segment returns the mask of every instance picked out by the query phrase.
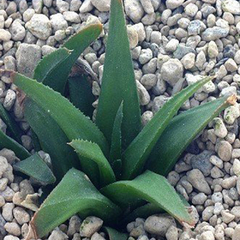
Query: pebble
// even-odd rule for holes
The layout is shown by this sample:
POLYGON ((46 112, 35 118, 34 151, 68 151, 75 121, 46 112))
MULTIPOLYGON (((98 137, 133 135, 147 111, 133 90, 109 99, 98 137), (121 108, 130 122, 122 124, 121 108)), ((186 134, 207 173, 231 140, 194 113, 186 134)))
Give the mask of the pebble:
POLYGON ((161 70, 161 77, 164 81, 168 82, 171 86, 174 86, 179 80, 183 75, 183 67, 181 62, 177 59, 169 59, 167 62, 163 63, 161 70))
POLYGON ((26 28, 36 37, 42 40, 45 40, 51 35, 52 31, 51 23, 47 16, 46 16, 42 14, 34 14, 31 19, 31 20, 26 23, 26 28))
POLYGON ((63 16, 67 22, 68 21, 74 23, 80 23, 80 21, 81 21, 79 16, 76 12, 70 11, 65 11, 63 14, 63 16))
POLYGON ((10 40, 11 39, 11 35, 8 31, 4 29, 0 29, 0 41, 5 41, 5 42, 10 40))
POLYGON ((187 176, 187 180, 192 184, 192 186, 201 192, 205 193, 206 194, 210 194, 211 192, 211 190, 209 186, 204 177, 204 176, 201 171, 197 169, 192 169, 194 170, 189 171, 187 176))
POLYGON ((226 29, 219 27, 215 26, 211 28, 207 28, 202 34, 202 39, 205 41, 213 41, 227 36, 229 31, 226 29))
POLYGON ((214 121, 214 133, 217 137, 221 138, 225 138, 227 136, 228 132, 226 126, 224 124, 222 119, 220 118, 214 118, 213 123, 214 121))
POLYGON ((56 32, 58 30, 63 30, 67 29, 68 25, 68 24, 63 15, 59 13, 53 15, 51 15, 50 19, 51 25, 53 29, 53 32, 56 32))
POLYGON ((38 46, 34 44, 31 44, 21 43, 18 48, 17 52, 16 53, 17 66, 18 72, 19 72, 29 77, 31 77, 33 73, 33 71, 38 62, 41 60, 41 48, 38 46))
POLYGON ((141 3, 144 10, 147 14, 151 14, 154 13, 154 8, 151 0, 140 0, 141 3))
POLYGON ((227 224, 234 220, 235 216, 232 214, 227 210, 223 210, 221 213, 223 221, 223 222, 227 224))
POLYGON ((186 69, 190 69, 194 67, 195 63, 195 54, 193 53, 189 53, 185 55, 181 60, 182 63, 184 68, 186 69))
POLYGON ((215 240, 214 234, 210 231, 206 231, 202 233, 201 236, 201 240, 215 240))
POLYGON ((125 11, 127 15, 134 23, 139 23, 142 18, 144 14, 144 11, 142 6, 139 0, 124 0, 125 11))
POLYGON ((232 177, 227 178, 222 181, 222 187, 226 189, 229 189, 236 186, 237 178, 236 176, 232 176, 232 177))
POLYGON ((15 41, 20 41, 24 39, 26 33, 25 29, 22 25, 18 20, 16 20, 11 24, 11 28, 10 26, 9 30, 12 36, 12 39, 15 41))
POLYGON ((83 237, 90 237, 102 227, 103 222, 100 218, 94 217, 87 217, 82 223, 80 227, 80 235, 83 237))
POLYGON ((177 48, 179 44, 179 41, 176 39, 171 39, 166 45, 165 47, 166 51, 170 52, 174 52, 177 48))
POLYGON ((19 236, 21 234, 21 230, 18 224, 14 222, 9 223, 9 222, 5 224, 4 227, 8 233, 13 235, 15 236, 19 236))
POLYGON ((8 167, 8 162, 6 158, 1 156, 0 157, 0 178, 1 178, 3 174, 4 174, 8 167))
POLYGON ((95 0, 91 0, 92 5, 97 8, 100 12, 109 11, 110 9, 110 0, 101 0, 103 1, 95 0))
POLYGON ((30 220, 30 216, 24 209, 20 207, 17 207, 13 209, 13 213, 15 220, 16 218, 17 223, 21 225, 25 223, 28 223, 30 220))
POLYGON ((198 169, 206 176, 210 175, 211 169, 212 169, 212 165, 209 159, 213 153, 210 151, 204 150, 206 151, 204 151, 198 155, 193 155, 190 160, 191 160, 191 165, 193 169, 198 169))
POLYGON ((166 233, 170 226, 175 226, 176 224, 174 219, 168 215, 154 215, 156 216, 151 216, 147 218, 144 224, 144 228, 148 233, 160 236, 165 236, 166 233))
POLYGON ((155 74, 145 74, 141 79, 140 81, 147 90, 151 89, 154 85, 155 87, 156 81, 157 83, 157 78, 155 74))
POLYGON ((240 225, 237 225, 233 233, 232 240, 240 240, 240 225))
POLYGON ((208 45, 208 56, 211 58, 215 58, 217 57, 219 53, 218 48, 215 42, 214 41, 210 41, 208 45))
POLYGON ((64 240, 68 239, 68 236, 66 234, 59 230, 53 230, 51 234, 48 239, 49 240, 64 240))
POLYGON ((240 116, 240 112, 239 107, 238 105, 233 105, 235 106, 231 106, 225 109, 224 112, 224 117, 223 115, 224 121, 228 124, 233 124, 236 119, 240 116))
POLYGON ((139 61, 141 64, 145 64, 152 59, 153 55, 151 49, 147 48, 149 49, 145 49, 141 50, 141 52, 139 57, 139 61))
POLYGON ((233 164, 233 173, 238 176, 240 176, 240 161, 238 159, 234 159, 233 164))
POLYGON ((227 71, 232 72, 236 71, 238 68, 238 67, 234 60, 230 58, 230 59, 227 60, 224 65, 225 65, 227 71))
POLYGON ((230 143, 226 141, 222 140, 224 141, 220 141, 220 142, 217 149, 218 156, 224 161, 229 161, 231 160, 232 152, 232 147, 230 143))
POLYGON ((167 8, 172 9, 174 9, 182 5, 185 0, 166 0, 166 4, 167 8))
POLYGON ((206 194, 202 193, 199 193, 192 198, 192 203, 195 205, 203 205, 204 203, 207 199, 207 198, 206 194))
POLYGON ((232 13, 233 14, 240 14, 240 3, 238 1, 234 0, 223 0, 222 5, 222 7, 223 11, 232 13))
POLYGON ((69 3, 63 0, 56 0, 56 5, 60 13, 61 12, 62 13, 69 10, 69 3))

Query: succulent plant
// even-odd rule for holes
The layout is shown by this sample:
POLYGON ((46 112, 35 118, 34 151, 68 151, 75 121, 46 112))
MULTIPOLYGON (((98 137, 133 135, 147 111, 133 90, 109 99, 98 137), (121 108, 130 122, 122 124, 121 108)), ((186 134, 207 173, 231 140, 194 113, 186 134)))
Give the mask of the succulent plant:
MULTIPOLYGON (((42 237, 76 213, 83 217, 94 215, 102 218, 108 226, 120 227, 124 223, 137 217, 165 211, 172 215, 181 223, 193 226, 194 222, 189 212, 189 206, 167 181, 165 177, 172 168, 180 156, 197 135, 205 128, 208 123, 233 101, 234 97, 224 97, 204 104, 178 114, 179 110, 185 101, 205 84, 214 77, 207 77, 187 87, 175 95, 155 114, 153 118, 146 126, 142 127, 141 120, 141 113, 126 29, 123 8, 121 0, 111 0, 111 6, 109 30, 103 76, 95 123, 91 119, 93 112, 92 104, 95 99, 91 91, 91 82, 83 74, 69 75, 78 57, 100 34, 102 30, 102 24, 94 24, 86 27, 68 40, 62 47, 45 57, 37 66, 32 79, 15 72, 2 70, 2 74, 10 75, 14 83, 19 89, 19 98, 24 108, 25 117, 31 128, 35 150, 43 150, 51 156, 52 165, 51 169, 36 153, 32 155, 20 144, 21 130, 0 104, 0 115, 6 123, 13 139, 0 132, 0 145, 14 150, 17 155, 22 161, 15 164, 14 168, 53 189, 34 216, 32 220, 28 239, 42 237)), ((106 227, 109 237, 116 240, 127 239, 127 236, 106 227)))

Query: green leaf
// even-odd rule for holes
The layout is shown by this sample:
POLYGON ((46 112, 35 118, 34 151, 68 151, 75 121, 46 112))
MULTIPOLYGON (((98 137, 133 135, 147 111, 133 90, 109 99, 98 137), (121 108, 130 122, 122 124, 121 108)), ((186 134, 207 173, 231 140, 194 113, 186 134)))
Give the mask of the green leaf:
POLYGON ((116 159, 118 160, 113 161, 112 165, 111 163, 112 167, 112 168, 114 172, 117 179, 121 179, 122 169, 122 160, 120 159, 116 159))
MULTIPOLYGON (((138 207, 131 212, 125 217, 124 217, 122 221, 121 220, 122 225, 125 225, 132 221, 133 221, 137 218, 146 218, 149 216, 160 213, 164 213, 165 212, 163 209, 156 205, 152 203, 148 203, 143 205, 139 207, 138 207)), ((178 194, 182 202, 185 206, 186 207, 190 207, 189 203, 186 200, 182 195, 178 194)))
POLYGON ((33 78, 40 82, 42 82, 44 83, 48 81, 49 77, 53 75, 55 70, 57 66, 69 57, 71 53, 72 52, 65 48, 61 48, 47 55, 39 62, 34 71, 34 76, 33 78))
POLYGON ((69 100, 60 95, 59 93, 44 85, 43 84, 17 73, 12 73, 12 77, 15 85, 16 85, 25 92, 26 95, 35 102, 54 119, 66 135, 70 141, 73 139, 78 139, 88 140, 97 143, 101 148, 104 154, 108 154, 108 147, 107 142, 104 136, 94 123, 79 110, 72 105, 69 100))
POLYGON ((68 219, 73 215, 78 213, 83 218, 92 215, 99 217, 107 222, 117 218, 120 214, 120 210, 117 206, 104 196, 98 192, 98 191, 89 180, 87 176, 83 173, 75 169, 71 169, 64 177, 62 180, 43 203, 40 208, 35 214, 30 224, 31 230, 27 238, 27 239, 36 238, 41 238, 51 231, 53 229, 68 219))
POLYGON ((173 118, 173 119, 169 124, 162 134, 149 157, 149 162, 147 168, 153 171, 162 175, 167 175, 172 168, 176 162, 178 158, 187 147, 193 140, 207 125, 207 124, 230 104, 225 100, 228 98, 224 97, 199 106, 186 111, 173 118))
POLYGON ((8 128, 7 130, 9 130, 13 138, 20 143, 21 143, 21 136, 23 133, 23 132, 17 124, 16 122, 11 116, 4 108, 0 102, 0 116, 5 124, 6 124, 8 128))
POLYGON ((95 40, 96 40, 102 31, 102 25, 100 24, 93 24, 86 27, 68 39, 66 43, 62 46, 65 48, 72 50, 71 55, 59 64, 45 77, 44 84, 49 86, 55 90, 63 94, 65 90, 65 86, 67 82, 68 76, 71 71, 72 68, 77 59, 84 50, 95 40))
POLYGON ((43 150, 49 154, 51 158, 54 173, 59 181, 67 172, 67 171, 73 167, 78 167, 78 158, 70 146, 66 145, 69 141, 69 140, 53 118, 33 101, 30 99, 26 99, 25 104, 25 116, 27 121, 35 133, 38 137, 41 146, 43 150))
POLYGON ((101 90, 96 118, 96 122, 100 129, 104 134, 109 142, 111 141, 112 134, 115 117, 121 102, 125 103, 123 110, 122 139, 122 143, 124 147, 128 146, 133 139, 137 136, 141 128, 141 120, 137 90, 130 51, 123 10, 122 1, 118 0, 112 0, 111 5, 109 31, 104 67, 101 90))
MULTIPOLYGON (((36 134, 33 130, 32 128, 30 132, 30 133, 33 145, 33 147, 35 151, 39 151, 43 149, 42 148, 40 144, 39 140, 36 134)), ((25 117, 27 120, 26 114, 25 117)))
POLYGON ((94 108, 93 108, 92 104, 95 100, 95 98, 93 94, 92 95, 92 90, 91 83, 89 83, 87 76, 83 75, 76 77, 72 77, 68 79, 69 90, 70 100, 73 104, 76 107, 82 111, 83 113, 91 118, 93 113, 94 108))
POLYGON ((80 156, 80 160, 83 171, 89 176, 91 173, 88 169, 89 162, 94 161, 98 166, 99 171, 100 175, 100 184, 101 186, 105 186, 115 181, 116 179, 113 171, 107 159, 106 159, 99 146, 95 143, 90 142, 77 139, 79 140, 73 140, 70 144, 80 156), (81 157, 83 157, 84 161, 82 161, 81 157))
POLYGON ((132 221, 135 221, 136 218, 146 218, 154 214, 163 213, 164 211, 163 209, 156 205, 151 203, 148 203, 144 205, 135 209, 121 221, 123 225, 125 225, 132 221))
POLYGON ((170 121, 177 112, 182 105, 189 97, 206 83, 212 79, 211 77, 208 77, 203 80, 189 86, 177 94, 173 97, 157 112, 153 118, 143 129, 126 150, 123 155, 123 179, 131 179, 137 176, 143 169, 147 159, 165 128, 166 128, 170 121))
POLYGON ((116 230, 109 227, 104 227, 103 230, 104 228, 105 232, 107 232, 109 239, 110 240, 126 240, 128 239, 128 235, 123 233, 121 233, 117 231, 116 230))
POLYGON ((113 201, 121 206, 127 206, 131 204, 131 202, 129 202, 130 198, 126 198, 126 196, 133 196, 131 198, 142 199, 151 203, 155 205, 164 210, 174 217, 181 223, 186 223, 190 225, 194 225, 193 219, 191 217, 186 207, 179 196, 175 191, 175 190, 168 182, 164 177, 150 171, 146 171, 146 172, 139 176, 133 180, 129 181, 122 181, 116 182, 107 186, 101 190, 102 193, 113 201))
POLYGON ((20 160, 25 159, 30 156, 30 153, 21 145, 13 139, 9 137, 0 130, 0 148, 6 148, 12 150, 20 160))
POLYGON ((19 171, 29 176, 45 185, 49 184, 53 184, 56 180, 56 179, 51 170, 47 165, 41 158, 38 154, 39 153, 35 153, 35 154, 22 161, 18 162, 15 164, 14 165, 14 169, 17 171, 19 171))
POLYGON ((122 136, 121 135, 121 129, 123 117, 123 101, 120 105, 116 115, 113 127, 111 142, 110 155, 110 161, 113 162, 114 160, 121 159, 122 144, 121 143, 122 136))

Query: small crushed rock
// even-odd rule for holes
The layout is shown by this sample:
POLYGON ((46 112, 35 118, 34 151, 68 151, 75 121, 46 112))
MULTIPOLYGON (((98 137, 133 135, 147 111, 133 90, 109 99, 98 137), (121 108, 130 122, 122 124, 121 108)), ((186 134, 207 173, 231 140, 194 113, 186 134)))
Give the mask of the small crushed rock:
MULTIPOLYGON (((142 122, 145 126, 160 108, 176 93, 207 75, 216 75, 216 80, 208 83, 181 107, 183 111, 210 101, 218 97, 239 94, 240 78, 240 3, 236 0, 124 0, 128 33, 140 103, 143 108, 142 122)), ((194 142, 194 148, 189 148, 186 154, 179 161, 168 175, 168 180, 175 188, 192 206, 192 213, 197 226, 193 229, 182 228, 170 217, 165 214, 151 215, 146 219, 138 218, 126 226, 130 240, 154 240, 166 238, 168 240, 240 240, 240 200, 240 153, 239 122, 240 112, 239 103, 235 103, 214 119, 194 142)), ((93 79, 93 95, 99 96, 101 89, 101 81, 105 52, 105 40, 108 29, 110 0, 66 0, 35 0, 31 1, 21 0, 10 1, 2 0, 0 6, 0 68, 19 71, 29 77, 33 76, 33 70, 42 57, 50 53, 62 45, 67 38, 88 24, 95 22, 102 22, 104 30, 99 39, 86 49, 81 57, 81 61, 87 65, 93 79)), ((28 230, 28 224, 38 205, 24 205, 24 201, 28 195, 40 196, 32 180, 25 180, 13 174, 12 164, 18 160, 13 152, 4 148, 0 152, 0 240, 18 240, 24 238, 28 230)), ((105 234, 101 232, 102 220, 92 216, 82 220, 77 216, 73 216, 68 222, 61 225, 50 233, 46 239, 101 240, 107 239, 105 234)), ((23 118, 23 110, 16 93, 16 88, 7 76, 2 76, 0 83, 0 100, 6 110, 11 111, 25 132, 21 139, 24 146, 31 152, 32 144, 28 125, 23 118)), ((6 125, 0 118, 0 129, 6 133, 6 125)), ((97 108, 97 101, 92 105, 97 108)))

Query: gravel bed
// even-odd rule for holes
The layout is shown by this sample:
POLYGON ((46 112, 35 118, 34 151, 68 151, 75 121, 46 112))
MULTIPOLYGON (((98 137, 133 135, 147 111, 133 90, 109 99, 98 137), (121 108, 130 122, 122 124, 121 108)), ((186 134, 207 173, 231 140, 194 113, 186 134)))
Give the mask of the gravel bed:
MULTIPOLYGON (((172 95, 206 75, 216 75, 216 80, 207 84, 182 106, 181 112, 219 97, 239 93, 240 79, 240 2, 235 0, 124 0, 128 31, 140 102, 143 109, 142 121, 145 125, 172 95)), ((126 226, 130 240, 155 240, 159 239, 176 240, 240 240, 240 150, 239 127, 240 108, 238 103, 225 109, 221 115, 214 119, 196 140, 191 144, 186 153, 175 166, 174 170, 169 173, 168 180, 175 188, 192 206, 192 213, 196 222, 196 227, 192 229, 180 227, 173 218, 165 214, 150 216, 146 219, 137 219, 126 226)), ((108 27, 110 0, 33 0, 28 2, 24 0, 7 1, 0 0, 0 68, 15 70, 31 77, 34 68, 41 58, 55 50, 71 35, 88 24, 100 22, 104 25, 104 30, 99 39, 86 50, 80 60, 89 70, 90 75, 95 79, 93 83, 93 94, 99 97, 105 50, 105 45, 108 27)), ((4 149, 0 151, 0 240, 22 240, 26 235, 31 217, 38 206, 37 201, 41 194, 41 187, 31 180, 25 180, 13 174, 12 164, 18 160, 12 151, 4 149)), ((102 220, 92 216, 84 220, 74 215, 67 223, 61 225, 49 234, 47 240, 62 240, 66 239, 81 240, 105 240, 105 235, 101 232, 102 220)), ((33 150, 28 124, 24 121, 22 108, 16 93, 16 88, 7 77, 2 77, 0 83, 0 100, 6 109, 13 112, 16 119, 25 133, 22 137, 22 143, 29 151, 33 150)), ((0 118, 0 129, 6 133, 6 124, 0 118)), ((43 158, 49 160, 47 153, 39 152, 43 158)), ((97 100, 93 105, 97 107, 97 100)))

